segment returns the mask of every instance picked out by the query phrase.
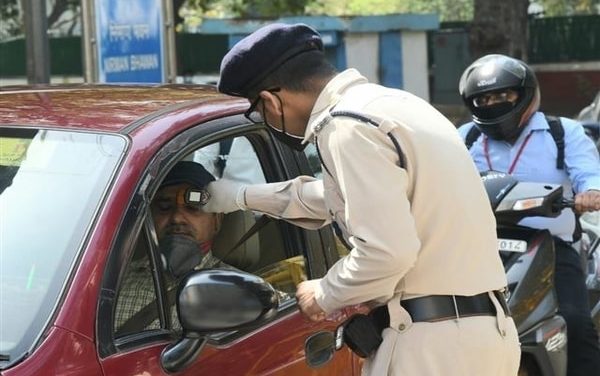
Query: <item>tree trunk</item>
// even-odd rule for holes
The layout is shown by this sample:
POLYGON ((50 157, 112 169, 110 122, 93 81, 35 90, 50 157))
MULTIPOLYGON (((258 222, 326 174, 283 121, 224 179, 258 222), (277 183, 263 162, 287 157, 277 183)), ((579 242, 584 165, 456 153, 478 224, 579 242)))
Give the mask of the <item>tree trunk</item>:
POLYGON ((68 0, 56 0, 54 3, 52 10, 49 16, 48 17, 48 27, 51 28, 54 24, 67 9, 67 8, 69 4, 68 0))
POLYGON ((174 25, 175 27, 183 23, 184 21, 183 17, 180 16, 179 11, 181 7, 186 1, 187 0, 173 0, 173 5, 174 21, 174 25))
POLYGON ((484 55, 494 53, 504 54, 521 59, 526 60, 528 43, 527 11, 529 0, 516 0, 508 1, 486 0, 474 0, 474 16, 470 32, 470 39, 471 55, 474 60, 484 55))

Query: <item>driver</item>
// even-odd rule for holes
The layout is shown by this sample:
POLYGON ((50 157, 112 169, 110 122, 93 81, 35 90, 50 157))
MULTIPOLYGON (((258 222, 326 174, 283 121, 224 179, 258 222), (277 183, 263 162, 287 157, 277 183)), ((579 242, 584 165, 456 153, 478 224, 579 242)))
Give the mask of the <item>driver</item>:
MULTIPOLYGON (((219 231, 223 217, 223 213, 207 213, 202 209, 208 198, 205 186, 216 179, 200 164, 189 161, 181 161, 176 164, 165 178, 151 203, 151 211, 157 235, 162 265, 168 290, 169 304, 173 305, 172 323, 174 327, 179 328, 179 321, 175 319, 174 292, 181 278, 188 272, 195 269, 214 268, 233 268, 212 255, 211 251, 213 240, 219 231)), ((121 289, 116 311, 115 328, 122 333, 131 331, 136 322, 149 322, 141 317, 146 306, 153 308, 147 310, 154 320, 145 328, 159 327, 155 305, 156 292, 150 276, 152 272, 147 257, 139 261, 132 261, 121 289)))

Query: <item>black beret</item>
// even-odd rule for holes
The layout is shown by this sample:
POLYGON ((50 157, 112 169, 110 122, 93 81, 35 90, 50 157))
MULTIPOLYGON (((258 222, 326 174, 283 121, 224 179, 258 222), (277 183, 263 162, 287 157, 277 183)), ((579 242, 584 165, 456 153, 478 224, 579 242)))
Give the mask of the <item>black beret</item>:
POLYGON ((161 184, 161 188, 164 187, 179 184, 186 183, 198 189, 203 189, 211 182, 215 180, 214 176, 207 171, 201 164, 190 161, 180 161, 175 165, 167 175, 161 184))
POLYGON ((247 97, 271 73, 287 61, 304 52, 315 50, 323 51, 323 44, 320 36, 316 30, 304 24, 299 23, 290 25, 279 23, 275 23, 260 28, 237 43, 224 57, 221 63, 218 90, 223 93, 236 96, 247 97))

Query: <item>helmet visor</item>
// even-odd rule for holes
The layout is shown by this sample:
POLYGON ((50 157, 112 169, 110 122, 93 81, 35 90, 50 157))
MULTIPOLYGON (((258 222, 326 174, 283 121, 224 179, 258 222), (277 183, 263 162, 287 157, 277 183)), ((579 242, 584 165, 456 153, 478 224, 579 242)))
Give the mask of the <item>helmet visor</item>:
POLYGON ((472 98, 472 102, 474 107, 478 108, 487 107, 493 106, 498 104, 509 103, 513 105, 518 101, 519 97, 519 92, 510 88, 505 90, 495 91, 493 92, 483 93, 472 98))

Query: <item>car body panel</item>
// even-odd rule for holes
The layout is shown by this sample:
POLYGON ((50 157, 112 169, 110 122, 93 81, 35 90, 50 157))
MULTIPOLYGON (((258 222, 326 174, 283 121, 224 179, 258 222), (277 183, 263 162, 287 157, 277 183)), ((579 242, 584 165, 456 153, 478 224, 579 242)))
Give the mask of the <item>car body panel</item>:
MULTIPOLYGON (((236 101, 237 106, 229 107, 226 113, 222 106, 209 104, 200 108, 180 108, 174 114, 160 118, 139 126, 132 132, 131 145, 106 200, 106 204, 99 214, 98 219, 83 258, 76 274, 74 284, 78 286, 84 286, 91 291, 69 289, 64 307, 69 307, 62 310, 57 319, 57 324, 89 337, 94 335, 95 321, 89 319, 95 317, 88 312, 84 312, 76 302, 82 302, 85 298, 97 302, 100 284, 105 265, 105 261, 126 208, 147 162, 171 137, 193 125, 205 120, 219 117, 243 109, 243 105, 236 101), (97 251, 93 253, 89 250, 102 250, 101 254, 97 251), (173 124, 179 125, 174 128, 173 124)), ((97 308, 86 303, 85 307, 97 308)))
POLYGON ((47 332, 47 336, 37 350, 28 358, 24 361, 9 369, 1 371, 2 376, 27 375, 59 375, 63 376, 76 375, 102 375, 102 370, 96 355, 95 344, 90 339, 59 327, 54 326, 47 332))
MULTIPOLYGON (((101 290, 110 254, 126 213, 144 177, 149 173, 155 177, 160 171, 145 171, 150 163, 174 137, 191 128, 212 120, 238 116, 249 106, 247 100, 225 96, 216 92, 215 88, 178 85, 147 86, 107 85, 68 85, 70 86, 14 87, 0 89, 0 126, 17 127, 35 127, 118 134, 128 139, 127 151, 105 195, 79 257, 74 262, 71 274, 55 313, 34 352, 11 368, 0 371, 2 375, 56 374, 77 375, 144 375, 167 374, 160 367, 160 354, 167 344, 173 342, 165 337, 102 357, 98 347, 98 315, 101 296, 114 293, 101 290)), ((361 361, 346 348, 336 353, 334 360, 318 370, 311 370, 304 362, 304 342, 309 335, 321 330, 333 330, 346 317, 345 310, 327 322, 317 324, 306 321, 295 308, 281 313, 277 319, 232 341, 219 345, 209 343, 194 362, 179 374, 249 375, 346 375, 359 374, 361 361)))
POLYGON ((223 110, 229 106, 228 102, 242 100, 225 97, 209 86, 173 85, 150 86, 116 85, 92 85, 83 84, 67 86, 11 87, 0 88, 0 123, 39 126, 63 127, 117 132, 141 118, 166 109, 171 109, 170 117, 177 114, 173 110, 179 105, 203 102, 218 98, 223 110))
MULTIPOLYGON (((260 329, 263 335, 259 336, 252 333, 224 346, 217 346, 209 344, 204 348, 194 364, 178 373, 182 375, 242 375, 246 376, 257 375, 277 375, 294 376, 317 375, 349 375, 354 374, 349 366, 352 362, 351 352, 346 348, 336 353, 336 360, 318 369, 310 369, 305 365, 303 350, 304 341, 314 330, 314 326, 301 317, 297 311, 283 317, 260 329)), ((161 374, 167 374, 159 366, 160 355, 167 342, 163 342, 150 345, 141 350, 119 353, 102 360, 102 365, 106 375, 130 375, 146 373, 150 375, 161 374)), ((323 327, 331 330, 335 328, 335 322, 330 322, 323 327)))

